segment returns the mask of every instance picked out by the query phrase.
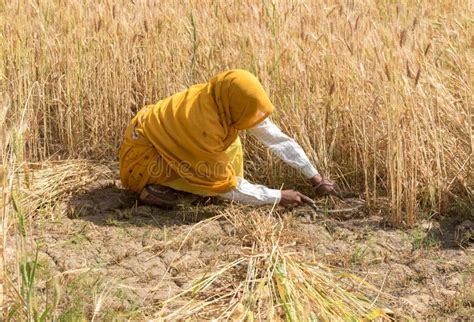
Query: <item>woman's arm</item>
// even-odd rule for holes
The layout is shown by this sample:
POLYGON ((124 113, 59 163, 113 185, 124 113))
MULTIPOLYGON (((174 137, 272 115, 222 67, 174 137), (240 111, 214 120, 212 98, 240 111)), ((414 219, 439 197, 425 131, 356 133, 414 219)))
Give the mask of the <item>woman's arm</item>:
POLYGON ((318 176, 318 172, 314 166, 311 163, 309 159, 301 147, 296 141, 285 134, 273 123, 267 118, 255 127, 248 130, 249 133, 268 148, 287 164, 300 171, 306 178, 311 179, 318 176))
POLYGON ((237 201, 243 204, 257 205, 272 204, 278 204, 281 199, 281 191, 276 189, 271 189, 265 186, 261 185, 253 184, 241 177, 237 177, 237 187, 227 193, 219 194, 221 198, 237 201))
POLYGON ((335 195, 339 194, 333 182, 321 176, 311 162, 299 144, 294 140, 285 134, 274 124, 267 118, 255 127, 247 131, 268 148, 287 164, 302 172, 305 177, 309 179, 310 183, 314 186, 317 195, 326 195, 330 194, 335 195))
POLYGON ((301 205, 305 202, 304 200, 305 196, 298 192, 293 190, 283 190, 271 189, 261 185, 253 184, 241 177, 237 177, 237 187, 227 193, 219 194, 220 197, 226 199, 236 201, 243 204, 254 205, 277 204, 284 206, 297 205, 301 205))
MULTIPOLYGON (((304 176, 310 179, 311 184, 316 187, 324 193, 330 193, 334 190, 332 182, 322 177, 311 163, 309 159, 299 144, 294 140, 285 134, 274 124, 268 118, 253 128, 247 131, 268 148, 287 164, 302 172, 304 176)), ((258 205, 271 204, 280 204, 284 206, 291 205, 300 205, 304 203, 302 194, 293 190, 282 190, 271 189, 261 185, 253 184, 240 177, 237 177, 238 183, 236 188, 229 192, 218 195, 223 198, 237 201, 244 204, 258 205)))

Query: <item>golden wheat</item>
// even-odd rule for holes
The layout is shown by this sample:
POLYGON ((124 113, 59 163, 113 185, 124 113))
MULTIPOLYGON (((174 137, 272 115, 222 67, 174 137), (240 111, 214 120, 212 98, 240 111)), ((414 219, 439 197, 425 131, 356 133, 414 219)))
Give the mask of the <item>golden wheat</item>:
MULTIPOLYGON (((380 195, 390 195, 392 211, 389 217, 394 223, 413 223, 420 205, 436 212, 446 210, 449 202, 472 202, 471 158, 473 145, 470 114, 472 106, 472 15, 472 3, 461 1, 393 5, 389 2, 369 1, 334 4, 330 2, 220 2, 202 1, 190 3, 177 1, 162 3, 155 1, 50 1, 4 1, 1 5, 2 26, 0 55, 1 59, 0 87, 5 107, 5 127, 13 128, 26 160, 73 157, 116 159, 124 128, 136 110, 194 83, 204 81, 219 71, 231 68, 245 68, 257 74, 269 92, 277 108, 276 121, 300 142, 321 171, 356 189, 363 191, 370 202, 380 195)), ((276 186, 283 182, 293 184, 284 170, 262 173, 254 164, 277 167, 264 151, 252 144, 246 144, 249 176, 276 186)))

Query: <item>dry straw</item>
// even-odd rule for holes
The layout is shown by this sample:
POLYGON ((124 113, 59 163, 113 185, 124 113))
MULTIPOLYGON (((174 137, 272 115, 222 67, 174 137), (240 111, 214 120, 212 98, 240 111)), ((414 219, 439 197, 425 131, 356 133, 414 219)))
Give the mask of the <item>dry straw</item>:
POLYGON ((294 237, 294 232, 286 225, 286 221, 270 213, 254 211, 251 217, 243 209, 233 208, 222 215, 235 227, 236 233, 248 246, 241 249, 240 256, 230 263, 224 264, 216 270, 208 273, 193 283, 191 287, 162 303, 162 308, 158 315, 158 319, 215 318, 237 320, 270 320, 305 321, 316 320, 329 321, 342 320, 346 321, 373 320, 378 318, 391 319, 391 310, 381 307, 377 300, 388 297, 364 280, 351 273, 342 272, 319 263, 306 263, 288 244, 294 237))
POLYGON ((71 160, 64 162, 61 161, 23 164, 17 173, 17 177, 18 183, 13 190, 12 200, 22 213, 27 217, 36 215, 43 213, 43 218, 48 218, 48 214, 54 214, 61 217, 67 214, 66 203, 63 201, 73 194, 78 194, 85 189, 89 189, 102 181, 112 179, 116 177, 117 167, 109 164, 87 160, 71 160), (55 207, 60 209, 53 210, 55 207))

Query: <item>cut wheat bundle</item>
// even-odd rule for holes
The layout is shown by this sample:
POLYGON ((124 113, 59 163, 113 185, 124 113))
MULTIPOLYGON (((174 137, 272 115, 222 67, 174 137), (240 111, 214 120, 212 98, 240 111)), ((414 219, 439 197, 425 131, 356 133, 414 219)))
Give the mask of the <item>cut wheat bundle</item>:
POLYGON ((356 275, 321 263, 308 263, 288 246, 293 232, 284 227, 283 219, 268 213, 255 211, 250 216, 237 209, 231 209, 223 215, 236 228, 244 243, 240 256, 231 262, 223 264, 213 271, 205 274, 190 287, 162 303, 157 319, 215 318, 237 320, 269 320, 306 321, 314 320, 333 321, 388 319, 392 319, 392 311, 378 302, 389 297, 383 292, 356 275))
POLYGON ((106 163, 87 160, 69 160, 65 161, 53 161, 38 163, 26 163, 21 166, 16 173, 12 190, 12 201, 15 207, 27 216, 31 216, 37 213, 43 208, 50 206, 61 206, 63 201, 67 199, 71 194, 87 187, 89 188, 95 184, 106 181, 111 182, 116 176, 116 165, 110 162, 106 163))

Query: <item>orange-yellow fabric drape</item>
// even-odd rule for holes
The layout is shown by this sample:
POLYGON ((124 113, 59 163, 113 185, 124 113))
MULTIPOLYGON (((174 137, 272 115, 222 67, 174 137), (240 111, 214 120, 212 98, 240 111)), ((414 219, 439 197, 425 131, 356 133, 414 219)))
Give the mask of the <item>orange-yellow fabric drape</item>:
POLYGON ((218 193, 229 191, 236 186, 235 175, 225 150, 237 139, 239 131, 254 127, 270 115, 274 108, 262 86, 255 76, 245 70, 231 70, 219 74, 206 83, 195 85, 186 90, 164 99, 153 105, 147 106, 138 113, 129 126, 120 154, 120 174, 123 185, 128 188, 140 192, 146 184, 164 183, 177 178, 183 178, 194 186, 218 193), (142 149, 131 153, 135 140, 142 149))

